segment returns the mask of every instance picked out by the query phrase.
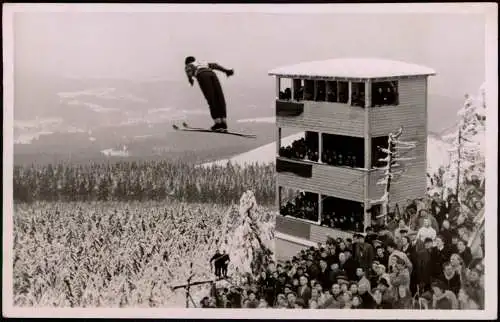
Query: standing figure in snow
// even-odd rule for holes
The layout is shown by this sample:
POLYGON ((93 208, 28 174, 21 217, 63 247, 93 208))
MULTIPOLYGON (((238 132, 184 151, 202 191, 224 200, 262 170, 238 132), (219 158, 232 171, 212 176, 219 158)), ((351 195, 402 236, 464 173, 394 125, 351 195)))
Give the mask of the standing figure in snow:
POLYGON ((185 71, 187 75, 189 83, 193 86, 194 82, 193 78, 196 78, 210 109, 211 116, 214 121, 214 125, 210 129, 214 131, 227 131, 226 112, 226 104, 223 92, 218 78, 214 71, 217 70, 225 73, 228 77, 233 75, 234 71, 231 69, 227 69, 216 63, 210 63, 204 64, 197 62, 193 56, 188 56, 185 60, 185 71))
POLYGON ((215 254, 214 254, 210 260, 211 271, 213 267, 215 267, 215 274, 217 278, 220 278, 222 274, 222 267, 223 261, 221 260, 223 255, 222 255, 218 249, 217 249, 215 254), (211 265, 213 264, 211 263, 214 262, 214 266, 211 265))

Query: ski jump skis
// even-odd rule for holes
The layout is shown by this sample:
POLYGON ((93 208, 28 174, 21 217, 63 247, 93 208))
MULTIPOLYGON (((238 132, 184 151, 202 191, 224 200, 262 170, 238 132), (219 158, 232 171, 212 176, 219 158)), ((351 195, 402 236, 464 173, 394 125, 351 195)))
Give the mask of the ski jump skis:
POLYGON ((186 122, 182 122, 182 127, 174 124, 173 127, 176 130, 180 131, 199 132, 212 133, 223 134, 239 136, 247 138, 256 138, 256 135, 252 134, 248 134, 229 131, 214 131, 210 129, 206 128, 190 127, 186 122))

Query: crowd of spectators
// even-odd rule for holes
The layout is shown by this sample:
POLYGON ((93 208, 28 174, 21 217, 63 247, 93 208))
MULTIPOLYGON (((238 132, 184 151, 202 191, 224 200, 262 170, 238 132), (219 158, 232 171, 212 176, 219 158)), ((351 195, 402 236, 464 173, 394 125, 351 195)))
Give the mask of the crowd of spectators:
MULTIPOLYGON (((321 158, 321 162, 329 165, 362 168, 364 163, 363 157, 359 155, 359 152, 353 151, 353 144, 338 145, 340 144, 324 144, 321 158)), ((280 147, 279 155, 286 158, 318 162, 319 158, 318 144, 317 140, 306 140, 305 138, 301 138, 294 141, 289 145, 285 147, 280 147)))
POLYGON ((319 221, 318 202, 318 195, 314 193, 306 192, 300 192, 293 200, 287 201, 284 205, 280 206, 280 214, 284 216, 291 216, 295 218, 304 219, 315 222, 319 221))
POLYGON ((291 145, 284 147, 280 147, 279 156, 292 159, 307 160, 317 162, 319 159, 317 144, 315 146, 312 142, 308 142, 305 138, 301 138, 294 141, 291 145))
POLYGON ((432 199, 411 202, 386 225, 377 228, 367 227, 366 234, 355 233, 352 238, 330 238, 324 243, 305 249, 289 260, 269 264, 266 270, 256 277, 247 276, 227 289, 215 287, 211 296, 204 299, 202 306, 209 307, 280 308, 343 309, 484 309, 484 242, 482 251, 469 248, 469 238, 477 226, 472 227, 459 221, 460 215, 455 215, 454 196, 444 203, 436 194, 432 199))
POLYGON ((397 85, 392 82, 381 82, 377 83, 373 83, 372 88, 372 107, 377 107, 387 105, 398 105, 398 100, 397 85))

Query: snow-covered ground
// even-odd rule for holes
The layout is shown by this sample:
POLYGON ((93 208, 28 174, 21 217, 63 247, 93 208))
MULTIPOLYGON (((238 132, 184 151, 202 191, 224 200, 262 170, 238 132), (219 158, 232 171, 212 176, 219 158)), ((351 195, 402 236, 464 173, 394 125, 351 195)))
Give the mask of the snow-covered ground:
MULTIPOLYGON (((225 159, 203 164, 205 166, 209 166, 213 164, 224 165, 229 161, 233 164, 237 164, 243 166, 250 164, 267 164, 275 162, 276 154, 276 141, 241 154, 239 154, 229 159, 225 159)), ((427 150, 428 170, 432 173, 438 169, 442 165, 448 164, 449 158, 448 152, 450 145, 442 140, 441 138, 436 135, 429 135, 428 138, 427 150)), ((304 133, 298 133, 282 138, 282 146, 286 146, 290 144, 294 141, 304 136, 304 133)))
POLYGON ((112 148, 110 149, 105 149, 100 152, 107 156, 113 156, 126 157, 130 156, 130 154, 128 150, 124 149, 120 150, 112 148))
POLYGON ((84 96, 92 96, 101 98, 106 99, 123 100, 127 100, 136 102, 141 103, 147 103, 148 101, 147 99, 130 94, 126 93, 122 94, 118 94, 115 88, 98 88, 94 89, 91 89, 79 91, 69 92, 60 92, 57 94, 61 100, 74 98, 84 96))

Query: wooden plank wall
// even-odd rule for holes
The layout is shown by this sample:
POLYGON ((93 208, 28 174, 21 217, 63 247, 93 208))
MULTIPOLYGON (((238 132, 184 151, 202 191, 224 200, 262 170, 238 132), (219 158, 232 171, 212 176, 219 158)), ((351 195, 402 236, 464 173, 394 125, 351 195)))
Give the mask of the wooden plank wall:
MULTIPOLYGON (((405 153, 404 157, 414 157, 415 159, 411 161, 402 161, 401 165, 408 170, 391 185, 391 205, 398 204, 403 205, 406 199, 411 199, 421 197, 426 193, 427 125, 426 127, 427 119, 427 77, 420 77, 422 78, 403 79, 399 81, 399 106, 386 106, 370 108, 370 121, 371 131, 373 136, 387 136, 389 132, 397 130, 401 126, 403 126, 403 135, 399 138, 403 141, 415 141, 417 145, 415 149, 405 153)), ((375 171, 370 174, 370 198, 375 199, 380 198, 383 193, 384 186, 376 186, 376 182, 381 176, 381 172, 375 171)))
POLYGON ((364 109, 360 107, 353 107, 346 104, 323 102, 303 101, 304 105, 304 114, 292 117, 276 116, 276 126, 286 128, 300 128, 318 132, 357 137, 364 137, 364 109))
POLYGON ((323 194, 334 197, 356 201, 363 202, 364 198, 364 178, 365 170, 346 167, 336 167, 324 164, 313 164, 312 173, 311 178, 305 178, 289 173, 279 173, 277 177, 277 185, 323 194))

